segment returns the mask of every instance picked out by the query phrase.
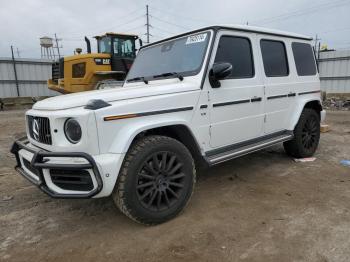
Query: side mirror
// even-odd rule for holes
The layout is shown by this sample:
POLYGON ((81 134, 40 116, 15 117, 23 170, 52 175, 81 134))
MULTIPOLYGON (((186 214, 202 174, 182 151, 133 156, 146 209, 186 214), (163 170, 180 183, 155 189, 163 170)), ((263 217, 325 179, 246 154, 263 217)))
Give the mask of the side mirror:
POLYGON ((214 64, 209 72, 209 81, 212 87, 214 88, 218 88, 222 85, 221 84, 219 80, 223 80, 224 79, 230 75, 232 71, 232 64, 230 63, 223 62, 221 63, 216 63, 214 64))

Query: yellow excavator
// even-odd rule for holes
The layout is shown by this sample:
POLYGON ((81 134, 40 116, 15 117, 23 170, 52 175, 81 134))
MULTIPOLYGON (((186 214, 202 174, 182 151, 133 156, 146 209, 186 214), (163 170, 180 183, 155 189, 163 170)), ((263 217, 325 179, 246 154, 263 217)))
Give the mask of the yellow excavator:
POLYGON ((107 33, 100 36, 95 36, 97 43, 97 53, 91 53, 91 46, 89 38, 85 37, 87 48, 87 54, 81 54, 82 49, 77 47, 75 55, 62 58, 52 64, 52 79, 48 79, 48 88, 52 90, 57 91, 64 94, 69 93, 79 92, 97 89, 103 89, 110 86, 121 86, 136 56, 136 40, 139 39, 139 45, 142 46, 142 40, 136 35, 113 33, 107 33))

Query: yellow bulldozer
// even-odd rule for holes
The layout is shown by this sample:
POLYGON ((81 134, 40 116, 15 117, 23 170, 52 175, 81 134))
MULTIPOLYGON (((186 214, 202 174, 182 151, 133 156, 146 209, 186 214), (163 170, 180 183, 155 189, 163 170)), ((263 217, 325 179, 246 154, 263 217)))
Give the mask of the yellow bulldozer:
POLYGON ((52 79, 48 79, 48 88, 52 90, 57 91, 64 94, 69 93, 79 92, 97 89, 103 89, 110 86, 121 86, 136 56, 136 40, 139 39, 139 45, 142 46, 142 40, 135 35, 112 33, 107 33, 100 36, 95 36, 97 43, 97 53, 91 53, 91 46, 89 38, 85 37, 87 48, 87 54, 81 54, 81 49, 77 47, 75 55, 62 58, 52 64, 52 79))

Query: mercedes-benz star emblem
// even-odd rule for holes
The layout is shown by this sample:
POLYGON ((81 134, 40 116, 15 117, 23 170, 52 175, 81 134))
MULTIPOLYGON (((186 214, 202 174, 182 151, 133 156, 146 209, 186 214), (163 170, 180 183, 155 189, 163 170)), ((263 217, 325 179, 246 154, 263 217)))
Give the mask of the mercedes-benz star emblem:
POLYGON ((34 119, 32 123, 32 128, 33 138, 38 141, 39 139, 39 123, 37 119, 34 119))

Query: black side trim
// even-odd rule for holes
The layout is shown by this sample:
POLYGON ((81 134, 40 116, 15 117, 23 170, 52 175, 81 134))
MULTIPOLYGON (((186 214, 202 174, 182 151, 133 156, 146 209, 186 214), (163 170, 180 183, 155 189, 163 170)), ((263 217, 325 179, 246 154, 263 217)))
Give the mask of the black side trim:
POLYGON ((277 95, 273 96, 267 97, 267 100, 275 99, 284 98, 288 96, 289 95, 277 95))
POLYGON ((187 111, 193 110, 193 107, 184 107, 182 108, 178 108, 170 109, 155 111, 139 113, 135 114, 139 117, 144 116, 156 115, 160 114, 164 114, 176 112, 187 111))
POLYGON ((296 93, 290 93, 289 92, 288 97, 295 97, 296 95, 296 93))
POLYGON ((216 155, 230 151, 246 146, 260 142, 269 139, 283 135, 288 135, 293 133, 292 131, 284 130, 285 131, 281 131, 270 134, 256 138, 238 143, 222 147, 217 149, 211 150, 205 153, 206 156, 208 157, 216 155))
POLYGON ((320 80, 349 80, 350 78, 350 76, 332 76, 328 77, 320 77, 320 80))
POLYGON ((252 98, 251 100, 252 104, 254 102, 258 102, 262 101, 262 98, 260 97, 256 98, 252 98))
POLYGON ((178 108, 162 110, 146 112, 138 113, 132 113, 124 115, 119 115, 109 116, 103 117, 104 121, 108 121, 125 119, 139 117, 155 115, 171 113, 184 111, 188 111, 193 110, 194 107, 185 107, 181 108, 178 108))
POLYGON ((320 93, 322 91, 318 90, 314 90, 316 91, 311 91, 298 93, 298 95, 303 95, 316 93, 320 93))
POLYGON ((226 102, 213 104, 213 107, 218 107, 232 105, 245 103, 249 103, 251 101, 248 99, 244 100, 241 100, 226 102))
POLYGON ((200 109, 204 109, 208 108, 208 105, 202 105, 201 104, 200 109))

